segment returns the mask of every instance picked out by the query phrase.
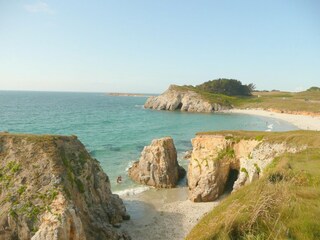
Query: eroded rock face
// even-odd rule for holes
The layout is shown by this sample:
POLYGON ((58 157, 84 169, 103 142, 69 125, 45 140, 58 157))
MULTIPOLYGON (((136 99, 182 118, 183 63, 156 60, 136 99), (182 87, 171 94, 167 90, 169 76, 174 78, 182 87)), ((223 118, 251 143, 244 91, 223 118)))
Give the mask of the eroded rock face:
POLYGON ((171 85, 168 90, 159 96, 153 96, 148 98, 144 106, 146 108, 160 110, 168 110, 172 111, 177 110, 192 112, 212 112, 231 108, 228 106, 223 106, 218 103, 212 104, 205 100, 197 93, 193 91, 182 91, 178 89, 176 85, 171 85))
POLYGON ((290 148, 283 144, 276 143, 272 144, 252 139, 239 139, 235 140, 232 136, 216 135, 200 135, 192 140, 193 150, 191 159, 188 168, 188 177, 189 199, 196 202, 201 202, 212 201, 218 198, 226 189, 230 183, 230 177, 231 173, 237 172, 237 176, 231 183, 231 189, 236 190, 242 186, 251 182, 263 175, 263 171, 268 164, 277 156, 285 152, 295 152, 296 148, 290 148))
POLYGON ((151 145, 144 147, 139 161, 135 162, 128 172, 129 176, 135 181, 146 185, 153 186, 159 188, 170 188, 175 187, 179 179, 185 175, 185 170, 178 165, 177 158, 177 153, 173 141, 172 137, 166 137, 164 138, 156 139, 152 141, 151 145))
POLYGON ((80 141, 75 137, 6 134, 2 133, 0 137, 0 205, 1 212, 0 217, 0 239, 26 239, 41 240, 45 239, 62 240, 72 239, 76 240, 95 239, 130 239, 127 234, 119 231, 113 227, 129 217, 122 201, 117 195, 112 194, 108 177, 101 168, 98 162, 89 155, 80 141))

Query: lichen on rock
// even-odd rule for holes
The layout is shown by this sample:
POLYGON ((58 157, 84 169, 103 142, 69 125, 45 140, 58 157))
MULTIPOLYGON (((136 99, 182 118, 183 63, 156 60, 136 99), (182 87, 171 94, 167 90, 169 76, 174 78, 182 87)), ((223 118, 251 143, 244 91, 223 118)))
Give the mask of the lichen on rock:
POLYGON ((140 160, 134 163, 132 167, 128 171, 129 176, 135 181, 139 183, 160 188, 170 188, 175 187, 179 179, 181 179, 185 174, 185 170, 178 164, 177 159, 177 154, 172 137, 164 137, 166 138, 154 139, 150 146, 145 146, 141 154, 140 160))
POLYGON ((35 240, 50 239, 72 239, 76 240, 93 239, 130 239, 127 233, 119 232, 114 226, 129 218, 122 200, 116 195, 111 192, 110 182, 107 175, 103 171, 98 162, 90 156, 81 142, 75 137, 44 135, 25 135, 0 133, 0 239, 31 239, 35 240))

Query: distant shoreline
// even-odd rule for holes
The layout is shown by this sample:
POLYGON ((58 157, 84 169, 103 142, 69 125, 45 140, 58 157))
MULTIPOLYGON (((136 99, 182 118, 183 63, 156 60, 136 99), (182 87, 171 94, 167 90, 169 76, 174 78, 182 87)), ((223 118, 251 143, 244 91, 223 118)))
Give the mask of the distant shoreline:
POLYGON ((149 97, 153 95, 148 94, 131 93, 108 93, 106 94, 110 96, 114 96, 129 97, 149 97))

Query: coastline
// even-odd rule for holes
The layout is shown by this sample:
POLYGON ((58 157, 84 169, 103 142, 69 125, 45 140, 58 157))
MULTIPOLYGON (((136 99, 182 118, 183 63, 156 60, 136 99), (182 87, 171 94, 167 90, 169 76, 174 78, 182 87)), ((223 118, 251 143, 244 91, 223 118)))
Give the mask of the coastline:
MULTIPOLYGON (((128 211, 131 216, 131 220, 123 223, 121 228, 129 233, 133 239, 152 239, 159 240, 166 239, 177 240, 184 239, 189 232, 198 222, 201 218, 219 204, 219 203, 224 196, 220 197, 217 201, 202 203, 195 203, 189 200, 187 194, 188 194, 187 187, 179 185, 181 187, 170 189, 157 189, 151 188, 145 191, 139 193, 121 196, 123 199, 128 211)), ((298 127, 299 129, 320 131, 320 117, 316 116, 281 113, 257 109, 233 109, 220 112, 234 114, 244 114, 268 117, 279 119, 290 123, 298 127)))
POLYGON ((270 111, 259 109, 232 109, 228 110, 221 111, 221 112, 225 113, 229 113, 253 115, 259 116, 268 117, 279 119, 290 123, 296 126, 300 129, 305 130, 309 130, 320 131, 320 116, 316 116, 297 114, 280 113, 278 112, 270 111))

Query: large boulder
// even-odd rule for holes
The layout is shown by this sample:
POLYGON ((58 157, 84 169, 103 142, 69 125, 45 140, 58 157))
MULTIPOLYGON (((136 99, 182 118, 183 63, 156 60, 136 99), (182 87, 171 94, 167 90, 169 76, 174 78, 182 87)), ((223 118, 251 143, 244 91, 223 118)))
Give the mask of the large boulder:
POLYGON ((45 239, 60 240, 112 239, 110 240, 129 239, 126 233, 121 232, 115 228, 124 220, 129 218, 124 205, 118 195, 112 194, 109 178, 103 171, 98 161, 91 157, 81 142, 75 137, 43 135, 25 135, 0 133, 0 240, 13 239, 23 239, 41 240, 45 239))
POLYGON ((153 186, 159 188, 170 188, 175 187, 179 179, 185 176, 185 170, 178 164, 177 159, 177 154, 176 149, 174 145, 173 139, 169 137, 162 138, 153 140, 150 146, 145 146, 141 154, 140 160, 134 163, 132 167, 128 171, 129 176, 135 181, 146 185, 153 186))

